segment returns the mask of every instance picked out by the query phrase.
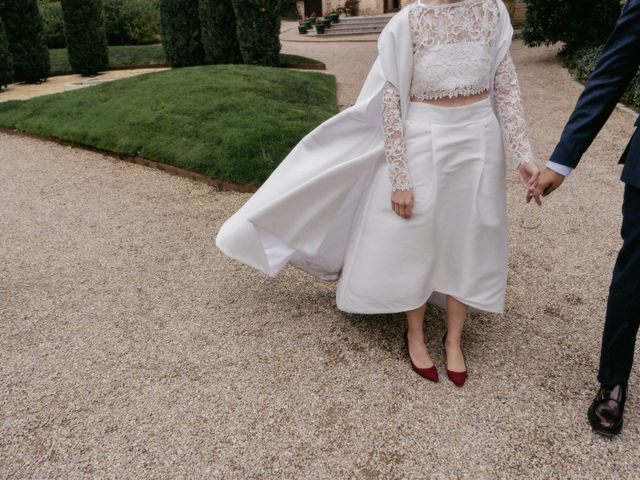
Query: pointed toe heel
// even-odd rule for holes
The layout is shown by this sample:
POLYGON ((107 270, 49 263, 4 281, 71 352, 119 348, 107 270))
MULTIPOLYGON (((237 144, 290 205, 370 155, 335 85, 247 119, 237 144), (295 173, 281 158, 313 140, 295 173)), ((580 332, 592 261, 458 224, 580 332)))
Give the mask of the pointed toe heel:
POLYGON ((439 377, 438 373, 437 368, 434 363, 433 367, 425 368, 421 368, 416 366, 412 360, 409 348, 408 335, 408 331, 405 335, 405 345, 408 356, 411 364, 412 370, 419 375, 424 378, 435 383, 439 381, 439 377))
POLYGON ((447 369, 447 375, 450 381, 456 385, 458 387, 462 388, 464 385, 468 376, 468 374, 466 370, 462 372, 457 372, 451 371, 447 369))
MULTIPOLYGON (((446 369, 448 379, 458 387, 462 388, 464 385, 468 377, 467 369, 461 372, 450 371, 447 367, 447 371, 446 369)), ((446 343, 447 331, 445 333, 442 340, 444 349, 446 355, 446 343)), ((466 358, 465 363, 466 365, 466 358)))

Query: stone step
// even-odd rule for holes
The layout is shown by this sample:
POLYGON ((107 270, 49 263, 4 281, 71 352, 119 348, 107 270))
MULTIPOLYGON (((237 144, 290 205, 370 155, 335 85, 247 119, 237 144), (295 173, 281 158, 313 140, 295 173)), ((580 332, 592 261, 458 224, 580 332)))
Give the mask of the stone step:
POLYGON ((338 37, 346 35, 366 35, 380 33, 383 27, 377 29, 367 28, 360 29, 340 30, 331 30, 330 28, 325 30, 324 33, 318 34, 314 31, 314 32, 309 31, 308 36, 317 37, 338 37))
MULTIPOLYGON (((336 30, 326 29, 324 34, 320 34, 319 36, 331 36, 354 35, 359 35, 376 34, 382 32, 383 26, 378 28, 370 28, 354 29, 336 30)), ((313 33, 317 36, 318 34, 313 33)))
POLYGON ((382 23, 386 24, 393 17, 386 15, 382 16, 372 16, 350 17, 340 17, 339 24, 345 24, 349 25, 361 23, 382 23))
POLYGON ((392 15, 383 15, 381 16, 369 16, 347 17, 340 17, 340 23, 334 24, 329 28, 325 28, 325 33, 317 35, 314 30, 308 32, 308 35, 328 36, 351 35, 379 34, 392 17, 392 15))
POLYGON ((344 24, 340 23, 336 24, 331 24, 331 29, 338 29, 338 30, 342 29, 359 28, 380 27, 384 27, 387 23, 375 22, 360 22, 362 23, 350 24, 344 24))

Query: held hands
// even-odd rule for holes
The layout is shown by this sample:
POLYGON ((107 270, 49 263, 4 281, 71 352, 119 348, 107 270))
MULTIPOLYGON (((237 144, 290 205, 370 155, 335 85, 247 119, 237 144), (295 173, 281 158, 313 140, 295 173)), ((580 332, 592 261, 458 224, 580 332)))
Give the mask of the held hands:
POLYGON ((391 199, 391 205, 394 212, 401 217, 407 219, 411 218, 412 211, 414 202, 414 197, 413 190, 397 190, 392 192, 391 199))
POLYGON ((521 163, 518 169, 520 174, 528 188, 527 197, 527 203, 529 203, 533 197, 536 202, 539 206, 542 204, 538 194, 538 196, 533 194, 536 185, 540 176, 540 172, 536 164, 531 161, 521 163))
POLYGON ((536 181, 530 184, 527 194, 527 203, 529 203, 533 197, 535 199, 537 204, 541 205, 540 195, 546 196, 561 186, 565 178, 565 177, 548 168, 545 168, 536 181))

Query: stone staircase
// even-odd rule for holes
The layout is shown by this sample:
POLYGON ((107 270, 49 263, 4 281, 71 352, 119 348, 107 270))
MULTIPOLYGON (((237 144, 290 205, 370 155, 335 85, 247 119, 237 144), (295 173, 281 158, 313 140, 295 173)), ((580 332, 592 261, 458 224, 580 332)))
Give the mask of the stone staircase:
POLYGON ((378 16, 359 16, 349 17, 341 16, 338 24, 332 24, 330 28, 326 28, 324 34, 316 34, 314 29, 309 31, 307 35, 311 36, 326 37, 332 37, 350 35, 355 35, 376 34, 381 32, 384 27, 389 21, 394 14, 386 14, 378 16))

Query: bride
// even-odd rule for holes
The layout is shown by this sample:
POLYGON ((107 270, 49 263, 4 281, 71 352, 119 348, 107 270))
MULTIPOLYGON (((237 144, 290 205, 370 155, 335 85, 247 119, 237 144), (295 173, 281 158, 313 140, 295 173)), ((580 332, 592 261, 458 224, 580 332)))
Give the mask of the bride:
POLYGON ((447 355, 447 377, 460 387, 466 382, 467 370, 461 346, 462 329, 469 310, 502 313, 507 277, 506 166, 503 138, 508 145, 513 163, 527 185, 533 184, 540 173, 533 160, 515 69, 509 52, 513 31, 503 0, 420 0, 403 8, 389 22, 379 37, 377 58, 354 105, 330 119, 308 134, 291 152, 250 200, 221 227, 215 244, 227 255, 274 277, 287 263, 325 280, 337 280, 336 304, 340 310, 365 314, 407 312, 405 344, 413 371, 434 382, 439 373, 426 348, 423 323, 427 301, 446 307, 448 328, 442 341, 447 355))

